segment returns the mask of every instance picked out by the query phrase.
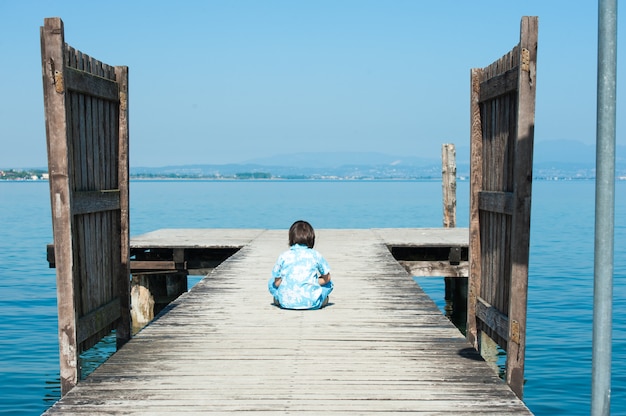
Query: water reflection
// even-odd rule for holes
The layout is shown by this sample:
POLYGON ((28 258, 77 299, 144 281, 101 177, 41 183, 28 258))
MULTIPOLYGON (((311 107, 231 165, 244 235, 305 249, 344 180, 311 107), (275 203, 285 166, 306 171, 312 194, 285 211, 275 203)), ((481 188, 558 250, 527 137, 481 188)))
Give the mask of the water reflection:
POLYGON ((81 375, 81 379, 85 379, 90 374, 94 371, 112 355, 116 350, 116 332, 114 329, 111 333, 103 338, 91 348, 84 352, 80 355, 81 375))
POLYGON ((52 406, 55 402, 59 400, 61 396, 60 377, 58 373, 55 375, 48 375, 46 378, 44 387, 45 391, 43 399, 43 402, 46 407, 52 406))
POLYGON ((444 299, 445 303, 444 310, 445 315, 460 331, 464 335, 466 335, 467 307, 467 297, 468 279, 464 277, 444 277, 445 292, 444 299))

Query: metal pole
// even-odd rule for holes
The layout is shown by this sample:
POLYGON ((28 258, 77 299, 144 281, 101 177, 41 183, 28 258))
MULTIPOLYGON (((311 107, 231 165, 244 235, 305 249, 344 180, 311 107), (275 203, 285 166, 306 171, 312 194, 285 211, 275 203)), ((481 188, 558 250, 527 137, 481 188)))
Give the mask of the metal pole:
POLYGON ((617 21, 617 0, 599 0, 598 37, 598 72, 596 170, 595 237, 594 256, 594 301, 593 324, 592 381, 591 416, 610 415, 612 327, 613 268, 614 257, 615 153, 616 109, 616 65, 617 21))

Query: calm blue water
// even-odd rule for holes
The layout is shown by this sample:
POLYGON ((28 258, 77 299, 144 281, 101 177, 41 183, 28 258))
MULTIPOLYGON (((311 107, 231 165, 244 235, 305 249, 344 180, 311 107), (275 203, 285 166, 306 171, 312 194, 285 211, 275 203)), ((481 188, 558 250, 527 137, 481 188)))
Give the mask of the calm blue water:
MULTIPOLYGON (((525 402, 536 415, 585 415, 590 413, 591 358, 593 283, 594 182, 577 182, 535 182, 533 191, 528 328, 527 341, 525 402)), ((322 181, 292 182, 135 181, 131 183, 131 234, 135 235, 161 228, 287 228, 295 219, 306 218, 317 228, 429 227, 440 227, 442 222, 441 187, 440 182, 400 181, 326 182, 322 181)), ((0 182, 0 415, 38 415, 59 398, 55 277, 54 270, 47 267, 45 246, 52 240, 48 187, 46 182, 0 182)), ((612 414, 626 414, 626 230, 626 182, 618 182, 616 192, 612 414)), ((457 226, 468 227, 468 183, 459 182, 457 226)), ((428 293, 443 307, 443 282, 438 277, 418 280, 428 293)))

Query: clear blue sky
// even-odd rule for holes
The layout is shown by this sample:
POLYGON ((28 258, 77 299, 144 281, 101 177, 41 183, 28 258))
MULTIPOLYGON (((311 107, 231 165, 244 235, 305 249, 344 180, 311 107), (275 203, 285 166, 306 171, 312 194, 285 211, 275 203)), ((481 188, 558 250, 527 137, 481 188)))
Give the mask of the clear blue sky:
MULTIPOLYGON (((539 15, 539 43, 535 141, 570 139, 593 145, 596 132, 597 2, 564 0, 486 1, 447 0, 419 1, 320 0, 316 1, 231 0, 181 1, 67 1, 0 0, 1 95, 0 106, 0 168, 44 167, 47 163, 41 75, 39 29, 45 17, 62 17, 67 43, 109 64, 130 66, 130 167, 177 164, 241 162, 258 157, 309 151, 368 151, 399 155, 439 157, 442 142, 469 146, 469 76, 471 67, 484 67, 511 49, 519 40, 520 19, 524 15, 539 15)), ((618 64, 618 115, 625 87, 624 68, 618 64)), ((624 14, 619 18, 618 58, 624 57, 624 14)), ((618 117, 617 144, 625 144, 618 117)))

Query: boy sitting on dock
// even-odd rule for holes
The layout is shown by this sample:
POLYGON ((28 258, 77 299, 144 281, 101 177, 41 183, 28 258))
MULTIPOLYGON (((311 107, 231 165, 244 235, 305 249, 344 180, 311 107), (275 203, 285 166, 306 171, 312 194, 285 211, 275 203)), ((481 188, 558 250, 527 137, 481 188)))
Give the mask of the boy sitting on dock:
POLYGON ((289 243, 290 249, 282 253, 278 258, 272 270, 272 276, 268 283, 269 290, 274 299, 274 304, 286 309, 320 309, 328 304, 328 297, 333 288, 330 275, 330 268, 327 262, 319 252, 313 249, 315 241, 315 235, 313 227, 307 221, 297 221, 289 228, 289 243))

